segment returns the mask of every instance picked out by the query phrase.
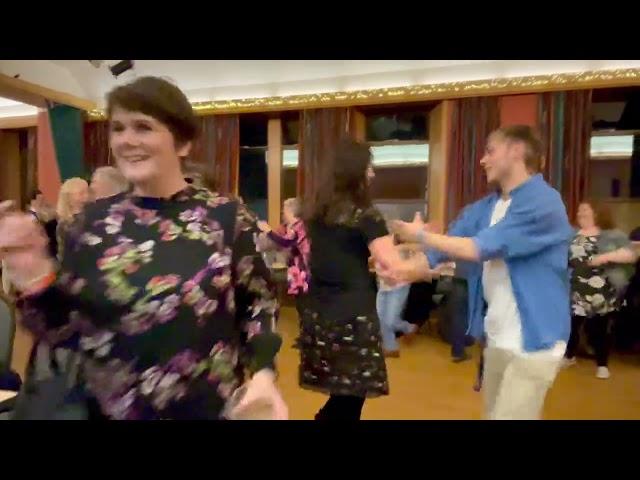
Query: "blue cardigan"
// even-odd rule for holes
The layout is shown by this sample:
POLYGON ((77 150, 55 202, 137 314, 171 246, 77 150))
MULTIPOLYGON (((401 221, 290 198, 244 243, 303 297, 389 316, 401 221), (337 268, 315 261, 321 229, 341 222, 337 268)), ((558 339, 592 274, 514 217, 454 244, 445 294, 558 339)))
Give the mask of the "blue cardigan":
MULTIPOLYGON (((480 263, 458 262, 459 269, 467 279, 469 290, 469 334, 480 339, 484 334, 484 320, 486 309, 482 285, 482 262, 497 258, 503 258, 507 264, 522 323, 524 350, 530 352, 552 348, 559 341, 567 341, 570 333, 570 287, 568 263, 568 252, 573 233, 560 194, 545 182, 540 174, 532 177, 511 192, 511 204, 504 218, 494 226, 490 226, 491 215, 499 197, 498 193, 493 193, 467 207, 449 227, 448 235, 462 237, 471 237, 477 246, 480 256, 480 263)), ((427 255, 432 266, 447 260, 446 256, 438 252, 428 250, 427 255)))

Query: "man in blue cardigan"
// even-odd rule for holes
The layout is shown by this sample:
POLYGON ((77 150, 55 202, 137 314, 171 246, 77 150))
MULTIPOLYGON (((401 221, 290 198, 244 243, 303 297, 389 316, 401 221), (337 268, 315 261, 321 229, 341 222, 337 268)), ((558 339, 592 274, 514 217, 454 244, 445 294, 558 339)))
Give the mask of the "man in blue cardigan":
POLYGON ((483 392, 485 399, 485 414, 488 419, 540 419, 547 391, 556 377, 570 332, 570 290, 568 266, 568 254, 572 231, 560 194, 546 183, 539 173, 543 158, 541 142, 529 126, 509 126, 497 130, 489 136, 485 154, 481 161, 489 183, 498 186, 497 191, 468 206, 450 226, 447 236, 433 233, 417 220, 411 223, 396 222, 395 228, 398 234, 408 240, 421 241, 425 247, 430 265, 434 266, 450 259, 469 262, 467 272, 469 291, 469 333, 477 338, 485 337, 483 392))

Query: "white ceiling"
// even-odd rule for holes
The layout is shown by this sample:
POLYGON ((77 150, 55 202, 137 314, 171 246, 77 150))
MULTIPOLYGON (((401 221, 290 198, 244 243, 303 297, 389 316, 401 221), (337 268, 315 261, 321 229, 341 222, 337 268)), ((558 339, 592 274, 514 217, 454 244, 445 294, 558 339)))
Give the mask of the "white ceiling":
MULTIPOLYGON (((10 76, 20 75, 21 79, 103 104, 105 94, 114 86, 138 76, 155 75, 168 77, 181 87, 192 101, 218 100, 366 89, 506 77, 575 72, 591 70, 640 67, 640 61, 636 60, 418 60, 137 60, 133 69, 115 80, 107 68, 119 60, 106 60, 98 70, 86 60, 0 60, 0 73, 10 76)), ((16 105, 3 105, 0 100, 0 117, 10 116, 16 105)))

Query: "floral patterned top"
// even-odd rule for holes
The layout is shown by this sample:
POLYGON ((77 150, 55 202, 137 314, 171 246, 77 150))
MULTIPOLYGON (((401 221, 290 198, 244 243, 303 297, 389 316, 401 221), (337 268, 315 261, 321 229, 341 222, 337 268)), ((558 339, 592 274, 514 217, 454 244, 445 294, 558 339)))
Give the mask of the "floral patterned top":
POLYGON ((284 232, 281 234, 270 231, 268 237, 280 247, 290 249, 291 254, 289 255, 287 275, 288 285, 288 293, 291 295, 298 295, 308 292, 309 280, 309 273, 308 262, 310 251, 310 242, 305 229, 304 224, 300 219, 292 224, 284 226, 284 232))
POLYGON ((43 292, 20 300, 24 324, 38 337, 56 346, 80 349, 83 355, 83 372, 87 387, 99 403, 104 414, 114 419, 217 419, 232 392, 243 382, 244 373, 272 367, 282 341, 275 331, 278 306, 269 272, 255 246, 255 219, 243 206, 204 189, 189 186, 168 199, 146 198, 123 193, 88 206, 66 235, 64 255, 56 283, 43 292))
POLYGON ((616 309, 616 292, 607 277, 602 267, 591 267, 588 262, 598 253, 598 236, 585 236, 577 233, 570 246, 569 261, 571 269, 571 283, 572 315, 583 317, 592 317, 596 315, 604 315, 616 309))

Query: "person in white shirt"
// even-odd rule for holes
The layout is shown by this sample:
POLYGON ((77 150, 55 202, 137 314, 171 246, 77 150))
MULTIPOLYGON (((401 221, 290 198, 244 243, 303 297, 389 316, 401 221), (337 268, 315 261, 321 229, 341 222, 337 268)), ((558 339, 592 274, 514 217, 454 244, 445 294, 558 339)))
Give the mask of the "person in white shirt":
MULTIPOLYGON (((407 282, 391 283, 378 276, 378 291, 376 299, 376 307, 380 322, 383 346, 383 353, 385 357, 396 358, 400 355, 396 334, 398 332, 402 333, 408 338, 416 334, 418 330, 418 326, 408 322, 401 317, 408 297, 411 284, 407 282)), ((407 259, 415 252, 417 246, 409 244, 401 244, 396 247, 402 258, 407 259)), ((375 264, 376 271, 380 272, 380 264, 375 264)), ((418 244, 417 250, 421 249, 418 244)))
POLYGON ((396 224, 396 232, 406 240, 420 240, 428 251, 429 263, 435 265, 447 259, 457 259, 469 262, 472 266, 466 275, 469 286, 469 333, 477 339, 486 338, 482 389, 485 400, 485 416, 489 419, 537 419, 541 417, 546 395, 556 376, 569 339, 570 315, 568 253, 573 232, 560 194, 544 181, 539 172, 543 163, 543 145, 530 126, 516 125, 501 128, 489 135, 485 154, 480 162, 486 173, 488 182, 498 186, 497 190, 464 209, 445 235, 436 234, 417 222, 396 224))

